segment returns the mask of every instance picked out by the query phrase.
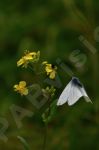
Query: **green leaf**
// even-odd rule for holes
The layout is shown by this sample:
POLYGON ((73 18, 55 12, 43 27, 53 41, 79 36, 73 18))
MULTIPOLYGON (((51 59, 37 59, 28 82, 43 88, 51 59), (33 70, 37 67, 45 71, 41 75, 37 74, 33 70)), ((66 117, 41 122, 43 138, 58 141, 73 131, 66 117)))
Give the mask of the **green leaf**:
POLYGON ((17 136, 17 137, 23 145, 24 146, 24 150, 30 150, 29 145, 23 137, 19 136, 17 136))

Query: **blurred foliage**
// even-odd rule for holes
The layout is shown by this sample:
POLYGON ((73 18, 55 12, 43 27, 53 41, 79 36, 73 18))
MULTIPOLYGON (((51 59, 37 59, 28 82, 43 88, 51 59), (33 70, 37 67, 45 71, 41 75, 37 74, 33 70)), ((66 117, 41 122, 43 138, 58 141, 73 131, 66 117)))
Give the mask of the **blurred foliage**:
MULTIPOLYGON (((40 50, 42 58, 56 64, 57 57, 70 68, 74 74, 74 75, 79 77, 85 85, 89 95, 93 102, 93 105, 87 104, 82 99, 76 104, 72 107, 69 107, 66 105, 59 107, 55 116, 51 123, 49 125, 47 146, 47 150, 51 150, 55 149, 60 150, 68 149, 69 150, 82 149, 88 150, 99 149, 99 144, 98 140, 99 136, 99 94, 98 90, 99 80, 99 65, 98 67, 99 59, 98 50, 99 44, 95 38, 95 30, 99 24, 98 18, 99 10, 99 0, 35 0, 37 1, 29 0, 19 0, 15 1, 9 0, 1 0, 0 3, 0 88, 0 110, 1 116, 5 117, 9 122, 10 127, 7 133, 9 141, 6 144, 0 141, 0 149, 18 150, 22 149, 21 145, 17 139, 16 135, 21 135, 26 138, 29 142, 32 148, 37 150, 41 148, 42 144, 43 132, 43 126, 38 114, 33 106, 31 106, 30 102, 13 92, 13 85, 21 80, 25 80, 29 83, 34 83, 39 79, 35 79, 31 71, 21 70, 15 66, 17 61, 26 49, 31 51, 40 50), (24 107, 33 110, 35 113, 34 117, 26 120, 22 129, 18 130, 11 115, 9 108, 13 103, 24 107), (84 54, 87 59, 85 63, 82 67, 78 68, 76 64, 70 58, 73 51, 80 49, 80 54, 84 54), (93 54, 79 39, 79 35, 83 35, 97 50, 97 53, 93 54)), ((58 90, 58 94, 60 94, 65 86, 71 78, 68 73, 63 71, 59 65, 59 75, 62 83, 62 87, 58 90)))

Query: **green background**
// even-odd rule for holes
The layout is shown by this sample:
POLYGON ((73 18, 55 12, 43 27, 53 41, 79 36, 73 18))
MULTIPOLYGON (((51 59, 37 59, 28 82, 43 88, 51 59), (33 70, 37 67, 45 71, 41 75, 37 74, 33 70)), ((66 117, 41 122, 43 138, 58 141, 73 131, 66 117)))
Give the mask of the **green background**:
MULTIPOLYGON (((99 94, 98 90, 99 84, 99 65, 98 67, 99 57, 98 51, 99 43, 98 29, 99 23, 99 0, 31 0, 15 0, 17 1, 9 0, 1 0, 0 3, 0 117, 7 119, 9 123, 9 127, 5 134, 8 136, 8 140, 5 144, 1 139, 0 142, 0 149, 9 150, 21 150, 22 146, 18 140, 16 136, 19 135, 25 137, 29 143, 32 149, 39 150, 42 148, 43 138, 44 129, 40 119, 38 113, 35 109, 26 98, 22 97, 14 92, 13 91, 13 85, 21 80, 25 80, 29 83, 35 83, 36 81, 33 76, 31 71, 27 71, 23 69, 17 68, 16 63, 23 53, 27 49, 31 51, 41 50, 41 58, 50 62, 57 65, 56 61, 58 57, 72 72, 73 72, 74 76, 78 76, 85 86, 89 96, 93 102, 93 105, 87 103, 82 99, 74 105, 70 107, 66 104, 58 108, 56 113, 48 128, 48 133, 46 150, 55 150, 53 149, 62 150, 84 150, 92 149, 99 150, 99 94), (12 115, 10 109, 11 104, 15 104, 35 112, 33 117, 29 119, 28 117, 24 122, 22 128, 18 129, 16 125, 12 115), (83 36, 95 49, 96 47, 96 52, 94 53, 88 48, 79 40, 79 36, 83 36), (82 64, 82 56, 85 61, 81 67, 76 66, 78 63, 82 64), (74 53, 79 49, 79 52, 75 57, 74 53)), ((71 76, 66 72, 63 71, 59 65, 58 67, 60 79, 62 83, 62 87, 58 91, 57 98, 67 83, 71 80, 71 76)))

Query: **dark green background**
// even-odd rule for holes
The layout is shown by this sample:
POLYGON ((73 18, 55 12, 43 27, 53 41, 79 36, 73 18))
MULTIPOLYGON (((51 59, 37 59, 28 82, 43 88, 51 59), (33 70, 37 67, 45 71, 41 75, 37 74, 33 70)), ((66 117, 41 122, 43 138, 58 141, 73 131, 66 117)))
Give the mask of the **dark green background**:
MULTIPOLYGON (((93 102, 93 105, 86 103, 83 99, 75 104, 74 106, 70 107, 66 105, 59 107, 55 116, 49 126, 47 142, 47 146, 46 150, 55 150, 53 149, 62 150, 88 150, 99 149, 99 94, 98 90, 99 84, 99 69, 98 65, 99 59, 98 50, 99 44, 98 39, 99 13, 99 0, 27 0, 15 0, 17 1, 9 0, 1 0, 0 3, 0 116, 6 118, 9 123, 9 128, 6 133, 8 137, 8 142, 4 143, 1 139, 0 144, 0 149, 8 150, 21 150, 22 146, 15 136, 20 135, 25 137, 31 146, 31 149, 40 150, 42 145, 43 139, 43 127, 40 119, 36 111, 33 118, 25 121, 22 128, 18 129, 15 123, 9 108, 12 104, 16 104, 23 107, 34 111, 34 106, 33 108, 26 98, 20 96, 13 92, 13 85, 21 80, 25 80, 29 83, 35 83, 31 72, 16 67, 16 63, 17 61, 23 53, 25 49, 32 51, 40 50, 42 59, 47 60, 52 63, 56 63, 57 58, 60 58, 73 72, 75 76, 78 76, 85 86, 88 93, 93 102), (80 56, 85 55, 83 56, 87 58, 86 61, 82 67, 78 68, 74 62, 69 59, 73 51, 80 49, 80 56), (97 52, 93 54, 79 39, 79 35, 83 35, 97 50, 97 52)), ((70 76, 59 67, 59 75, 62 82, 62 86, 58 93, 60 93, 71 78, 70 76)))

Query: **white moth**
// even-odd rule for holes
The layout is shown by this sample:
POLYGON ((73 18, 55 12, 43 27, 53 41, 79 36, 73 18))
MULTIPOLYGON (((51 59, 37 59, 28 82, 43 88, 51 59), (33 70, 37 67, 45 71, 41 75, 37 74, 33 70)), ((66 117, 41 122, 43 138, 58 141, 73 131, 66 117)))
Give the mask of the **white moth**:
POLYGON ((62 105, 67 102, 69 106, 73 105, 75 103, 82 97, 84 97, 86 102, 91 102, 92 104, 92 102, 88 96, 86 92, 82 83, 80 83, 79 79, 75 77, 72 77, 72 79, 65 88, 59 98, 58 103, 57 101, 57 106, 62 105))

